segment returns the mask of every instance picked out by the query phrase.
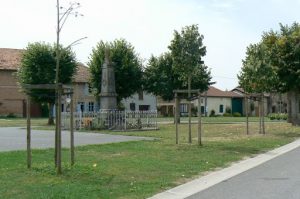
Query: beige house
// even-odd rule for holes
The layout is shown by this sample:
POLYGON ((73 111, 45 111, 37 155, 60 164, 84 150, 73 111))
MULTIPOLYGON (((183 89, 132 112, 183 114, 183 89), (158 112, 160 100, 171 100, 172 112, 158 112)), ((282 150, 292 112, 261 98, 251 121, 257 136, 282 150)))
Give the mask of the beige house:
MULTIPOLYGON (((265 93, 263 94, 264 98, 264 114, 265 116, 269 114, 270 113, 274 113, 279 110, 279 109, 283 111, 284 108, 287 108, 283 106, 286 104, 284 101, 281 101, 285 99, 278 96, 281 96, 278 94, 273 94, 265 93), (278 104, 281 103, 281 105, 278 104)), ((249 116, 259 116, 259 104, 261 100, 261 95, 259 94, 254 93, 249 95, 248 96, 248 106, 249 116)), ((237 87, 232 90, 232 92, 245 96, 245 93, 243 89, 239 87, 237 87)))
MULTIPOLYGON (((201 103, 201 111, 204 116, 208 116, 213 110, 216 115, 222 115, 226 112, 226 107, 230 109, 232 113, 237 112, 243 115, 244 114, 243 109, 243 95, 238 94, 231 91, 223 91, 212 86, 210 86, 207 92, 202 94, 201 103)), ((157 102, 158 109, 161 115, 166 116, 174 116, 174 104, 175 104, 174 100, 169 101, 165 101, 158 97, 157 102)), ((186 99, 181 99, 180 104, 180 111, 181 115, 188 115, 188 103, 186 99)), ((192 109, 196 110, 198 106, 198 98, 195 98, 192 102, 192 109)))
MULTIPOLYGON (((216 115, 223 115, 226 111, 226 109, 230 110, 230 113, 234 113, 238 112, 242 115, 244 114, 243 103, 244 105, 243 99, 243 95, 229 91, 223 91, 212 86, 210 86, 207 92, 204 93, 202 98, 201 101, 201 112, 206 116, 208 116, 214 111, 216 115)), ((194 101, 195 105, 197 105, 197 101, 194 101)))
MULTIPOLYGON (((88 67, 82 64, 79 64, 78 66, 76 75, 74 76, 73 83, 74 94, 73 95, 74 99, 74 103, 76 107, 75 109, 76 111, 87 112, 93 112, 97 110, 99 106, 94 95, 92 94, 91 89, 89 85, 90 73, 88 67)), ((62 110, 65 111, 67 110, 62 110)))
MULTIPOLYGON (((14 49, 0 48, 0 116, 6 116, 9 114, 13 114, 20 117, 26 117, 26 97, 21 91, 19 87, 17 82, 16 73, 21 64, 20 63, 23 50, 19 49, 14 49)), ((78 64, 77 72, 73 78, 74 98, 77 110, 88 111, 93 111, 96 107, 96 100, 94 96, 89 92, 89 86, 88 82, 90 77, 90 74, 87 67, 82 64, 78 64)), ((31 111, 31 116, 41 117, 41 110, 40 105, 36 104, 32 104, 31 111)), ((62 105, 62 110, 67 111, 69 107, 65 100, 62 105)), ((67 96, 64 96, 66 100, 67 96)))
POLYGON ((157 107, 156 96, 153 95, 149 93, 142 91, 137 93, 136 93, 130 97, 122 100, 123 101, 121 101, 124 106, 125 110, 132 111, 156 111, 157 109, 157 107))

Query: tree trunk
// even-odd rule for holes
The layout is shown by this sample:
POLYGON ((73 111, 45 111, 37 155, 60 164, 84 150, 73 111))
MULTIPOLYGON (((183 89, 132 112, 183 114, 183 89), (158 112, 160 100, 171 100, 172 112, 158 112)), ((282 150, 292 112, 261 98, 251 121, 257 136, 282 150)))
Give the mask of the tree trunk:
POLYGON ((259 108, 259 134, 262 134, 262 102, 261 104, 262 100, 260 97, 258 104, 259 108))
POLYGON ((263 92, 261 96, 262 110, 262 133, 265 134, 265 121, 264 123, 265 109, 264 99, 264 95, 263 92))
POLYGON ((49 113, 48 121, 48 125, 54 125, 54 123, 53 110, 54 104, 52 103, 48 103, 49 113))
POLYGON ((176 122, 176 113, 177 115, 177 123, 180 124, 180 99, 178 95, 177 94, 176 92, 175 97, 175 101, 174 105, 175 103, 174 110, 174 125, 176 122))
POLYGON ((288 122, 292 123, 292 125, 300 125, 299 110, 299 96, 298 92, 294 91, 289 91, 288 94, 288 102, 289 106, 288 111, 289 109, 288 116, 288 122))
POLYGON ((245 95, 245 104, 246 118, 246 134, 249 135, 249 112, 248 114, 249 110, 248 112, 249 106, 248 108, 249 104, 248 101, 248 97, 249 96, 245 95))
POLYGON ((287 94, 287 99, 288 113, 287 112, 288 116, 287 121, 288 123, 292 123, 292 108, 291 97, 292 93, 289 91, 287 94))
POLYGON ((188 80, 188 109, 189 113, 188 111, 189 121, 189 143, 192 143, 192 139, 191 128, 191 75, 189 75, 188 80))

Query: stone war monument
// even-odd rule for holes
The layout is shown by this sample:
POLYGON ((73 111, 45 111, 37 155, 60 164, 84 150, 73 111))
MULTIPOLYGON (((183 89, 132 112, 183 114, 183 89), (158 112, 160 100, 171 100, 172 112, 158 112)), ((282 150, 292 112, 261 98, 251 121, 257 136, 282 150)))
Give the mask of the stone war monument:
POLYGON ((100 109, 103 110, 116 110, 117 108, 117 95, 115 87, 115 76, 114 67, 110 57, 110 49, 106 48, 105 51, 105 59, 104 63, 102 67, 102 75, 101 84, 100 103, 100 109))

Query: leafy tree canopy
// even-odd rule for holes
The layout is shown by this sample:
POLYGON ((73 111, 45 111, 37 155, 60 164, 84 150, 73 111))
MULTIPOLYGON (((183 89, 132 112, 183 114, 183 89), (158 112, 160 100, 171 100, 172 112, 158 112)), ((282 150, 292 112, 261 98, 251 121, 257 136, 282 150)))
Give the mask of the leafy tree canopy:
POLYGON ((262 42, 258 44, 252 44, 247 47, 246 56, 245 60, 243 60, 243 65, 241 73, 238 76, 240 86, 245 89, 246 92, 251 93, 259 93, 266 92, 274 90, 277 83, 277 78, 275 73, 270 64, 267 54, 266 47, 262 42))
POLYGON ((152 56, 149 61, 148 65, 144 72, 144 89, 158 96, 160 96, 165 100, 169 100, 173 99, 174 95, 173 90, 181 87, 182 83, 183 82, 179 80, 179 75, 175 73, 174 74, 173 65, 173 61, 172 57, 170 53, 166 53, 158 57, 156 57, 152 56))
MULTIPOLYGON (((187 89, 187 82, 183 81, 182 80, 177 72, 175 72, 173 65, 173 59, 171 53, 168 52, 161 55, 162 56, 156 57, 152 56, 149 61, 144 73, 144 89, 158 96, 160 96, 165 100, 171 100, 175 97, 173 91, 176 89, 187 89)), ((192 79, 191 86, 192 89, 199 89, 203 91, 207 90, 211 79, 211 75, 209 70, 208 70, 207 66, 203 65, 200 67, 195 67, 195 71, 192 75, 192 79)))
POLYGON ((263 41, 268 44, 268 50, 270 55, 269 58, 273 68, 277 75, 280 82, 278 89, 283 92, 294 90, 300 90, 300 25, 297 23, 295 23, 290 26, 284 26, 280 23, 280 31, 276 33, 272 31, 268 32, 263 35, 263 41))
POLYGON ((100 41, 97 45, 92 51, 88 65, 91 73, 91 79, 90 81, 91 85, 94 89, 94 93, 97 97, 101 91, 101 87, 102 67, 104 63, 105 53, 106 48, 110 49, 110 57, 114 65, 116 86, 117 97, 118 103, 124 98, 129 97, 138 91, 142 88, 142 63, 139 57, 135 51, 133 46, 124 39, 118 39, 111 42, 107 43, 100 41))
MULTIPOLYGON (((56 46, 48 44, 36 42, 28 45, 23 54, 21 61, 21 66, 17 73, 19 81, 21 85, 28 84, 55 84, 55 78, 56 50, 56 46)), ((63 48, 61 45, 60 50, 60 63, 59 78, 59 82, 64 84, 71 83, 72 77, 76 71, 77 65, 75 54, 69 49, 63 48)), ((35 101, 40 102, 54 103, 55 99, 55 92, 52 90, 48 90, 42 89, 40 90, 34 90, 30 91, 30 95, 35 101)))
POLYGON ((183 81, 187 81, 190 76, 195 72, 197 67, 201 67, 203 64, 202 57, 206 55, 206 48, 203 44, 203 40, 204 36, 200 34, 198 29, 198 25, 190 25, 192 26, 187 26, 182 29, 180 33, 175 30, 174 33, 174 37, 169 47, 173 59, 173 63, 174 71, 180 75, 180 77, 183 81))

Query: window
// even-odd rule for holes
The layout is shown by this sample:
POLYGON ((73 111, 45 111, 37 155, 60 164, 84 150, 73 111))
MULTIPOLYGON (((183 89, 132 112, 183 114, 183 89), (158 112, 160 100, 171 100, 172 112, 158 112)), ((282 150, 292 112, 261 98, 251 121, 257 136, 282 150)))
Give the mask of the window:
POLYGON ((204 114, 204 110, 205 110, 204 106, 201 106, 201 114, 204 114))
POLYGON ((88 93, 89 95, 92 94, 93 89, 92 88, 90 84, 88 82, 88 93))
POLYGON ((219 107, 219 113, 223 113, 224 111, 224 107, 225 106, 221 105, 219 107))
POLYGON ((84 102, 78 102, 77 109, 77 111, 84 112, 84 102))
POLYGON ((188 111, 187 104, 180 104, 180 112, 183 113, 187 113, 188 111))
POLYGON ((89 112, 93 112, 94 110, 94 102, 89 102, 88 104, 88 108, 89 112))
POLYGON ((66 111, 64 109, 64 104, 61 104, 61 112, 62 112, 66 111))
POLYGON ((130 109, 131 111, 135 111, 135 103, 130 103, 130 109))
POLYGON ((139 100, 143 100, 143 91, 139 91, 138 94, 138 96, 139 100))
POLYGON ((150 105, 139 105, 139 111, 148 111, 150 109, 150 105))

